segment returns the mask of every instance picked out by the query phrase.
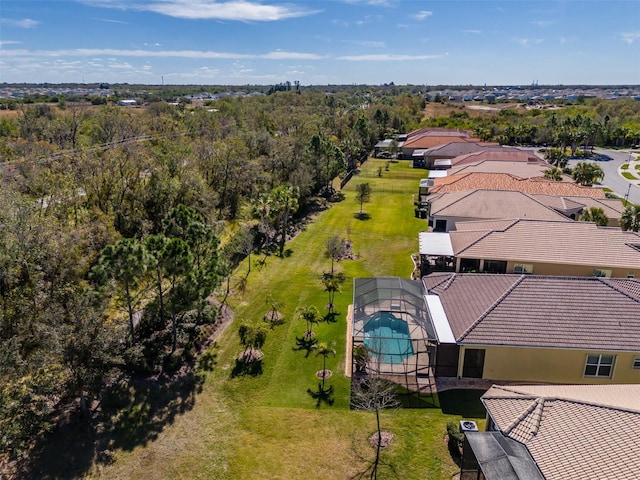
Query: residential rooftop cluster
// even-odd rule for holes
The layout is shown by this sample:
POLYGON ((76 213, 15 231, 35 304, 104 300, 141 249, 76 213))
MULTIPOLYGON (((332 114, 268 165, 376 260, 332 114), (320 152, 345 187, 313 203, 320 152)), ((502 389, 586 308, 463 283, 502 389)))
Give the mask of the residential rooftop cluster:
POLYGON ((423 395, 466 384, 489 388, 481 399, 487 411, 487 432, 466 431, 460 479, 595 479, 640 478, 640 443, 619 432, 640 422, 640 234, 620 229, 621 200, 607 197, 602 188, 578 185, 566 175, 554 181, 543 176, 551 166, 534 152, 482 143, 464 130, 422 129, 400 137, 398 143, 379 143, 376 154, 388 151, 431 171, 418 185, 415 215, 425 219, 426 229, 419 234, 419 254, 414 256, 415 269, 411 279, 381 278, 374 282, 356 281, 354 291, 352 350, 363 342, 378 361, 369 373, 388 377, 423 395), (601 208, 609 222, 605 225, 580 220, 584 210, 601 208))

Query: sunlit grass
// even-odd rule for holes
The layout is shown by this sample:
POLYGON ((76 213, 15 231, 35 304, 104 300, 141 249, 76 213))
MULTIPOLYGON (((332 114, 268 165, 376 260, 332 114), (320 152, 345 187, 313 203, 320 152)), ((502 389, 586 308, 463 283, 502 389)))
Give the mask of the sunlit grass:
MULTIPOLYGON (((352 300, 353 278, 377 276, 409 276, 413 268, 410 255, 416 251, 418 232, 426 228, 425 221, 414 218, 413 197, 424 171, 414 170, 404 161, 387 165, 385 161, 370 160, 344 190, 345 199, 317 216, 316 220, 287 245, 289 256, 282 258, 271 256, 260 269, 254 264, 243 291, 237 287, 247 270, 246 262, 240 265, 231 283, 234 289, 229 301, 235 313, 235 319, 218 340, 211 352, 216 355, 213 370, 204 372, 206 380, 192 410, 176 418, 156 440, 129 452, 117 451, 115 463, 93 473, 104 478, 184 479, 343 479, 364 470, 375 454, 367 439, 375 430, 375 418, 372 412, 356 412, 349 409, 350 380, 344 374, 346 332, 345 315, 352 300), (324 257, 325 242, 332 235, 350 239, 358 259, 338 262, 337 269, 345 273, 347 280, 336 297, 337 322, 322 322, 313 328, 319 341, 335 342, 336 356, 327 357, 327 367, 334 373, 325 383, 334 389, 332 406, 322 402, 319 407, 306 391, 318 389, 319 380, 314 373, 322 367, 322 357, 293 348, 305 329, 305 322, 297 318, 296 310, 301 306, 314 305, 324 314, 328 298, 320 280, 322 273, 330 269, 330 261, 324 257), (270 330, 264 348, 262 375, 230 377, 240 350, 237 329, 241 322, 260 323, 269 306, 266 301, 269 294, 282 302, 285 323, 270 330), (355 199, 355 183, 369 181, 372 190, 371 201, 362 205, 367 219, 358 219, 359 204, 355 199)), ((422 478, 449 479, 457 469, 450 457, 444 439, 447 421, 458 420, 460 414, 446 415, 437 408, 388 410, 382 413, 383 428, 395 434, 395 440, 383 454, 384 469, 404 479, 422 478)))

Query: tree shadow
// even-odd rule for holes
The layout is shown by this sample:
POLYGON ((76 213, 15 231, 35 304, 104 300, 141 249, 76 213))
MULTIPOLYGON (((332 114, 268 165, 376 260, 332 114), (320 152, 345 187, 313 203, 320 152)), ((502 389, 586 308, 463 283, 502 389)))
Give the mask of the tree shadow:
POLYGON ((368 213, 364 212, 360 213, 361 212, 357 212, 355 213, 354 213, 353 217, 359 220, 370 220, 371 218, 371 217, 368 213))
POLYGON ((177 415, 181 415, 193 408, 197 394, 201 391, 203 377, 187 369, 169 377, 134 377, 123 379, 105 392, 100 407, 83 414, 75 403, 63 414, 54 430, 38 439, 28 457, 17 466, 19 478, 57 479, 62 478, 84 478, 96 464, 113 462, 115 450, 131 451, 136 447, 145 445, 155 440, 166 426, 173 423, 177 415))
POLYGON ((313 390, 309 388, 307 392, 312 398, 316 400, 316 408, 320 408, 320 407, 323 402, 330 406, 334 404, 334 397, 333 399, 334 390, 333 386, 323 389, 322 387, 322 383, 318 383, 318 390, 313 390))
POLYGON ((329 312, 323 316, 323 320, 328 323, 336 323, 340 314, 340 312, 332 311, 330 312, 329 312))
POLYGON ((261 359, 257 360, 247 361, 240 359, 236 359, 234 367, 231 372, 231 378, 235 378, 241 376, 253 376, 253 377, 262 375, 263 371, 263 363, 261 359))
POLYGON ((296 346, 292 348, 297 351, 302 350, 306 350, 305 358, 307 358, 314 347, 318 342, 318 338, 312 337, 303 336, 301 337, 296 337, 296 346))
POLYGON ((213 371, 214 367, 217 363, 217 354, 212 352, 210 349, 200 356, 198 363, 199 368, 204 371, 209 372, 213 371))

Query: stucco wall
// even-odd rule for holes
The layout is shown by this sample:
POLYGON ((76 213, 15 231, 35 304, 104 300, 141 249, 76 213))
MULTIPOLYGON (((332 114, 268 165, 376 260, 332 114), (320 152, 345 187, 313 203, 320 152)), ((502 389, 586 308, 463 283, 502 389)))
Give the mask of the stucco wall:
POLYGON ((640 353, 616 352, 593 350, 572 350, 502 347, 495 347, 491 346, 486 348, 483 378, 494 380, 504 380, 561 383, 599 384, 606 383, 640 383, 640 369, 633 369, 633 361, 640 353), (584 377, 584 372, 587 354, 610 354, 617 355, 611 379, 603 378, 584 377))

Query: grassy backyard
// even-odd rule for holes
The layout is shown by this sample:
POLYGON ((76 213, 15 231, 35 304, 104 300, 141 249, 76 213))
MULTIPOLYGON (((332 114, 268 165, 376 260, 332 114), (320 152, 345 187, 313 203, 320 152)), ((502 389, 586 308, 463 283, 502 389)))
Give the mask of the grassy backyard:
MULTIPOLYGON (((375 413, 350 411, 349 406, 350 380, 344 376, 345 354, 346 312, 352 297, 352 278, 378 276, 409 276, 413 266, 409 255, 417 250, 417 233, 425 228, 424 220, 413 218, 413 195, 424 171, 411 169, 407 161, 388 165, 385 161, 370 160, 345 188, 345 199, 322 212, 288 246, 286 258, 269 257, 263 266, 252 265, 245 289, 237 288, 248 267, 246 261, 236 270, 230 302, 236 317, 201 362, 203 387, 183 413, 171 417, 159 434, 148 440, 114 452, 115 463, 91 470, 91 476, 103 478, 160 479, 336 479, 351 478, 364 471, 375 454, 367 439, 376 429, 375 413), (319 389, 315 372, 322 368, 322 357, 293 348, 305 329, 305 323, 297 318, 295 312, 300 306, 314 305, 324 314, 327 300, 320 278, 331 266, 323 254, 326 240, 331 234, 351 239, 357 259, 339 262, 337 268, 345 273, 347 280, 336 297, 337 322, 319 322, 313 329, 320 342, 334 342, 337 355, 328 357, 326 367, 334 372, 326 383, 334 388, 332 405, 322 402, 319 407, 307 391, 319 389), (237 329, 241 322, 260 323, 268 308, 267 299, 269 294, 283 303, 284 323, 270 330, 264 348, 263 370, 259 375, 234 375, 235 357, 241 352, 237 329), (355 185, 369 181, 372 191, 371 202, 363 205, 368 219, 358 219, 359 204, 355 201, 355 185)), ((449 454, 444 438, 447 421, 458 421, 462 415, 480 416, 476 392, 453 392, 439 399, 447 406, 429 408, 386 411, 382 413, 382 427, 394 434, 394 441, 382 454, 381 478, 412 479, 416 478, 450 479, 457 469, 449 454)))

